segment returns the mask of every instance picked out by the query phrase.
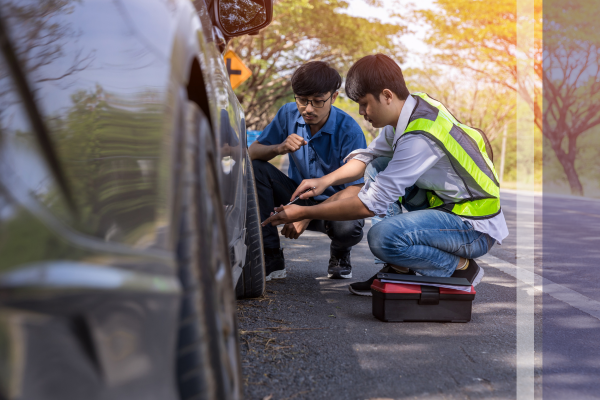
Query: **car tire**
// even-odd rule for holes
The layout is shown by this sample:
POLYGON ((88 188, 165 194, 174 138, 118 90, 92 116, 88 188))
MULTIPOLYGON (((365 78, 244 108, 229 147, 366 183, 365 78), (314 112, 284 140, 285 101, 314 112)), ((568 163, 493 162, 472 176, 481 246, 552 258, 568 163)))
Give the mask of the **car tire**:
POLYGON ((226 236, 226 228, 219 191, 214 142, 208 120, 194 102, 186 106, 185 126, 181 149, 180 216, 180 231, 177 248, 179 272, 183 290, 177 341, 176 376, 181 399, 242 399, 241 363, 238 342, 237 313, 226 236))
POLYGON ((252 164, 248 155, 246 152, 247 171, 247 195, 246 230, 245 245, 247 246, 245 264, 236 286, 236 294, 238 299, 260 297, 265 293, 266 287, 266 278, 262 231, 256 186, 252 164))

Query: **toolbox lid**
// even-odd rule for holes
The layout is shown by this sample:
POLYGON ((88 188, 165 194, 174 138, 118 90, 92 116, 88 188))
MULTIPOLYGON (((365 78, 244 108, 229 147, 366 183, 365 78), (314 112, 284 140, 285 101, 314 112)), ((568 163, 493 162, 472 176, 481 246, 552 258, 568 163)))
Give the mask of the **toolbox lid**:
POLYGON ((410 283, 427 285, 432 286, 458 286, 467 288, 472 285, 466 278, 446 277, 437 277, 390 273, 385 273, 379 272, 376 278, 380 280, 391 281, 398 281, 398 283, 405 283, 410 284, 410 283))
MULTIPOLYGON (((371 287, 372 290, 382 293, 387 294, 416 294, 420 295, 422 292, 421 285, 417 285, 394 283, 382 282, 378 279, 375 279, 371 287)), ((443 288, 439 288, 439 294, 464 295, 468 295, 472 296, 477 293, 472 285, 469 292, 458 290, 443 288)))

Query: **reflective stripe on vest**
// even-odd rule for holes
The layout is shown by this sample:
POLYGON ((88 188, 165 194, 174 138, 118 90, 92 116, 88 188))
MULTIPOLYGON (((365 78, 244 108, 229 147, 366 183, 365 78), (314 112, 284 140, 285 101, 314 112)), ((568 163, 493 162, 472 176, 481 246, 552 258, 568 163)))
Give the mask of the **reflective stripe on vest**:
POLYGON ((445 202, 430 189, 427 194, 430 207, 448 211, 460 216, 475 218, 490 218, 500 212, 500 196, 498 178, 491 159, 487 155, 485 142, 480 132, 459 122, 441 103, 432 99, 425 93, 412 93, 417 99, 417 106, 403 135, 408 133, 423 134, 436 142, 449 158, 455 171, 464 183, 469 196, 452 202, 445 202))

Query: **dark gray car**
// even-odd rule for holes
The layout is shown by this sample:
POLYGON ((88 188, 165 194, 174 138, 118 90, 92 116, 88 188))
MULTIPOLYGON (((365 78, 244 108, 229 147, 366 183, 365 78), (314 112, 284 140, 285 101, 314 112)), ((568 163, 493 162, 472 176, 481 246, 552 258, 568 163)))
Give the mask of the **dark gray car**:
POLYGON ((248 160, 243 111, 231 87, 222 54, 228 38, 258 31, 271 22, 273 0, 0 0, 0 399, 146 399, 233 399, 242 397, 235 297, 260 297, 265 289, 261 234, 251 164, 248 160))

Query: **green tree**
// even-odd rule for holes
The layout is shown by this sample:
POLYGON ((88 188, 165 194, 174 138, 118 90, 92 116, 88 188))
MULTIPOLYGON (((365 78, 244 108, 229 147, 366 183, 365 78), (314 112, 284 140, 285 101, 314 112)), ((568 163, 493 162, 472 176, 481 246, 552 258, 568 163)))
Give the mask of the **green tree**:
POLYGON ((420 69, 412 68, 404 71, 407 84, 411 92, 425 92, 434 98, 440 101, 462 122, 470 126, 483 130, 488 138, 492 142, 501 135, 504 129, 515 117, 515 108, 514 93, 498 84, 479 81, 473 76, 453 76, 449 78, 448 74, 439 69, 433 68, 420 69))
POLYGON ((328 62, 343 75, 350 65, 361 57, 370 54, 381 52, 401 61, 404 48, 392 38, 406 31, 404 26, 382 23, 348 15, 343 12, 348 6, 348 2, 341 0, 278 0, 274 6, 274 22, 257 36, 244 36, 233 40, 229 47, 242 57, 252 71, 253 76, 235 91, 246 112, 246 123, 249 129, 262 129, 272 118, 282 99, 291 98, 291 85, 289 79, 294 70, 308 60, 320 60, 328 62))
MULTIPOLYGON (((466 124, 484 131, 491 143, 494 156, 494 165, 499 175, 503 177, 505 182, 515 180, 516 175, 515 166, 516 135, 515 116, 516 112, 515 105, 516 94, 502 85, 491 82, 478 80, 473 73, 459 74, 454 71, 449 71, 433 67, 421 69, 416 67, 404 70, 407 84, 411 92, 424 91, 434 98, 442 102, 457 119, 466 124), (502 144, 504 134, 507 135, 505 145, 502 144), (500 172, 503 166, 505 171, 500 172)), ((541 164, 541 155, 535 160, 541 164)))
POLYGON ((469 71, 475 73, 477 78, 486 80, 520 94, 527 102, 534 112, 536 126, 542 130, 541 84, 543 71, 542 66, 542 37, 541 24, 542 14, 541 1, 535 0, 535 11, 534 47, 525 53, 517 47, 517 0, 502 0, 491 2, 483 0, 436 0, 437 9, 417 10, 413 13, 415 22, 427 24, 429 28, 426 42, 437 49, 432 61, 454 67, 462 71, 469 71), (534 61, 535 82, 517 80, 517 57, 526 57, 534 61), (530 98, 528 87, 533 87, 534 97, 530 98))
MULTIPOLYGON (((543 116, 545 144, 552 149, 561 164, 573 194, 584 195, 584 189, 575 165, 581 149, 577 144, 578 139, 586 132, 598 136, 597 130, 591 129, 600 125, 600 39, 596 33, 596 27, 600 14, 595 1, 568 2, 564 0, 548 0, 546 4, 544 38, 544 111, 543 116)), ((579 167, 584 170, 591 168, 590 164, 579 167)))
POLYGON ((573 194, 583 195, 584 191, 575 165, 578 152, 577 139, 584 133, 600 124, 600 94, 600 40, 594 31, 600 14, 594 0, 575 2, 564 0, 549 0, 544 3, 544 28, 542 32, 542 13, 541 1, 535 1, 534 16, 534 46, 527 53, 517 47, 517 0, 505 0, 491 2, 480 0, 436 0, 437 10, 417 10, 414 14, 416 20, 426 24, 430 27, 427 42, 440 52, 433 57, 435 61, 465 71, 471 71, 490 82, 500 85, 520 95, 533 110, 537 128, 543 133, 548 149, 552 149, 561 165, 573 194), (535 75, 532 82, 517 79, 517 57, 526 57, 533 61, 535 75), (544 33, 544 43, 542 48, 542 33, 544 33), (533 88, 533 98, 529 94, 533 88), (542 81, 544 89, 542 98, 542 81))

